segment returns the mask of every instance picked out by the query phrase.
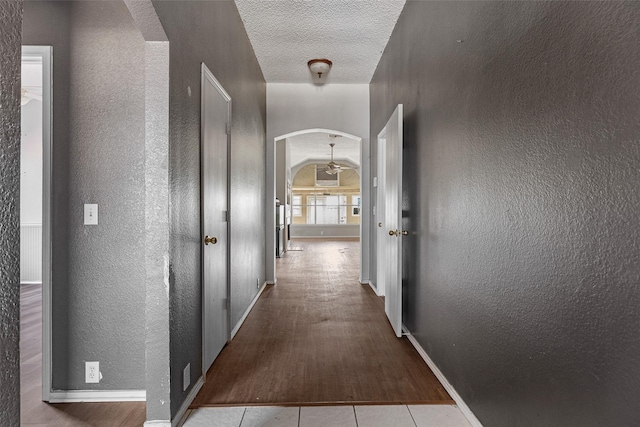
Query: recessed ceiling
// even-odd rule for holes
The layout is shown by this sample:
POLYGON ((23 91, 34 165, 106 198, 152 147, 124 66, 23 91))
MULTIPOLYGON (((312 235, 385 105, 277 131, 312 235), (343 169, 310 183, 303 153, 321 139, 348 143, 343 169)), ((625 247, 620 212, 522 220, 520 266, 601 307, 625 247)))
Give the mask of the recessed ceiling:
POLYGON ((237 7, 267 83, 313 83, 312 75, 307 67, 307 61, 316 58, 328 58, 334 65, 326 78, 326 83, 342 83, 365 84, 369 83, 405 2, 404 0, 311 0, 307 1, 281 0, 235 0, 237 7))
POLYGON ((309 161, 325 163, 330 161, 330 148, 329 143, 335 143, 334 152, 334 160, 338 162, 345 161, 357 166, 360 164, 360 141, 346 137, 330 138, 328 133, 319 132, 315 132, 286 138, 289 145, 289 150, 290 167, 293 168, 304 163, 309 161))

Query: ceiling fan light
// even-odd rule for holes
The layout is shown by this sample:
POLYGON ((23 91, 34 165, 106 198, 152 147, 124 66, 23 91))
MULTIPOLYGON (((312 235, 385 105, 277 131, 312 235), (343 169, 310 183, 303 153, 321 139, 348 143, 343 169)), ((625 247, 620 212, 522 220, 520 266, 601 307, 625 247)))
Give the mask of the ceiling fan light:
POLYGON ((311 72, 315 75, 317 75, 319 79, 322 79, 322 76, 327 74, 332 66, 332 61, 325 59, 313 59, 308 61, 308 67, 311 72))

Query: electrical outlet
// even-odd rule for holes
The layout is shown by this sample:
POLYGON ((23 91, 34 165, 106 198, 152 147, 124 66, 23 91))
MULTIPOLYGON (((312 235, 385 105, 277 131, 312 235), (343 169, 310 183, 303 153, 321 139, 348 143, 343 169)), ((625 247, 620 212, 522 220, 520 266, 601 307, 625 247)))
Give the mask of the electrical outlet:
POLYGON ((188 363, 185 367, 183 371, 183 391, 186 391, 190 384, 190 363, 188 363))
POLYGON ((90 361, 92 362, 87 361, 85 364, 85 383, 99 383, 100 380, 99 363, 98 361, 90 361))

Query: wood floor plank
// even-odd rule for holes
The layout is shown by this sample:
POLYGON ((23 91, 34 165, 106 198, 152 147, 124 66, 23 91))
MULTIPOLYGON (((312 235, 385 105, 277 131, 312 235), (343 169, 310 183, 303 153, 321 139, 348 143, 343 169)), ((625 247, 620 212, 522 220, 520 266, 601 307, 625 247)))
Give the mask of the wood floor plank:
POLYGON ((368 286, 359 284, 359 242, 352 240, 335 241, 311 239, 291 241, 300 250, 287 253, 277 261, 278 285, 267 287, 233 341, 227 344, 207 374, 205 385, 192 404, 193 408, 206 406, 275 404, 284 405, 334 404, 361 404, 454 403, 451 398, 406 338, 397 338, 385 316, 383 302, 368 286))

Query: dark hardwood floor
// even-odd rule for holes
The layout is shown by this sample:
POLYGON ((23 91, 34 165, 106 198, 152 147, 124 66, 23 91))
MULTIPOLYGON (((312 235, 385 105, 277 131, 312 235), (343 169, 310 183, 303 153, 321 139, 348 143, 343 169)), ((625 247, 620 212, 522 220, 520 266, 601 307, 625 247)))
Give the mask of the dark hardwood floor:
POLYGON ((21 425, 30 426, 142 426, 145 420, 145 402, 96 403, 47 404, 41 401, 42 391, 42 296, 41 285, 27 284, 21 286, 21 339, 20 343, 21 357, 21 425))
POLYGON ((368 286, 359 284, 359 242, 352 240, 333 241, 308 239, 292 241, 292 246, 303 250, 291 251, 277 262, 278 285, 267 287, 235 338, 225 347, 207 374, 206 382, 191 407, 226 405, 247 405, 276 404, 280 405, 429 403, 450 404, 454 402, 406 338, 397 338, 385 316, 383 302, 368 286))
MULTIPOLYGON (((268 286, 234 340, 225 347, 207 375, 207 381, 192 406, 248 405, 275 404, 282 405, 428 403, 454 403, 406 338, 396 338, 385 316, 382 300, 367 286, 358 284, 359 253, 357 241, 295 240, 293 245, 303 250, 289 252, 278 261, 278 286, 268 286)), ((141 426, 145 419, 145 402, 48 404, 41 401, 41 319, 42 301, 40 285, 21 285, 21 425, 29 426, 141 426)))

